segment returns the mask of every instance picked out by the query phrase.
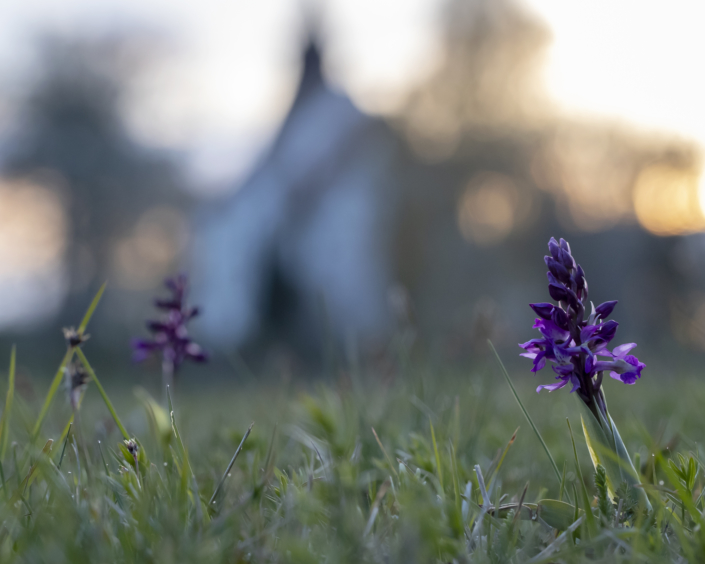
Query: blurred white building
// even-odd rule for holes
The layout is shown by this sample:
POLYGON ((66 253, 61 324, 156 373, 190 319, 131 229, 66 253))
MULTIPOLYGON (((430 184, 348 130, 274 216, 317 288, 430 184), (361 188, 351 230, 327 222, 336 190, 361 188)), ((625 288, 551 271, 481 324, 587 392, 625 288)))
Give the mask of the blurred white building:
POLYGON ((194 270, 196 301, 204 306, 203 326, 210 337, 217 343, 243 345, 263 338, 284 340, 309 351, 326 336, 338 340, 360 335, 369 341, 386 334, 390 326, 390 314, 386 298, 392 279, 389 243, 393 220, 394 178, 388 173, 397 142, 383 123, 360 112, 347 97, 330 89, 323 79, 318 51, 312 44, 306 51, 302 80, 289 114, 265 159, 237 192, 201 215, 195 245, 199 252, 194 270))

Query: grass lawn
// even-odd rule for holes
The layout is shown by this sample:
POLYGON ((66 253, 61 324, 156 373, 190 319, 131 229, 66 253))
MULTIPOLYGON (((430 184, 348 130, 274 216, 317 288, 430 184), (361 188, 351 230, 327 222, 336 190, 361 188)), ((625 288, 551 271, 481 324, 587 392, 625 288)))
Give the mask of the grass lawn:
POLYGON ((555 460, 560 480, 495 363, 467 370, 408 360, 394 378, 382 377, 373 369, 346 373, 333 383, 304 386, 298 383, 197 388, 181 383, 173 394, 173 425, 161 399, 109 386, 117 418, 132 442, 125 442, 94 381, 90 381, 67 440, 61 438, 73 411, 60 388, 33 441, 42 398, 30 403, 15 395, 0 437, 3 488, 0 497, 0 562, 468 562, 697 561, 705 556, 700 441, 705 390, 696 378, 665 381, 650 373, 632 387, 611 380, 604 384, 611 412, 648 489, 653 511, 647 513, 629 489, 620 490, 615 505, 595 485, 595 472, 582 434, 577 399, 566 390, 537 394, 534 387, 548 378, 524 372, 512 374, 518 393, 555 460), (228 473, 229 464, 252 421, 254 426, 228 473), (566 418, 570 419, 580 466, 576 462, 566 418), (681 462, 676 453, 684 455, 683 479, 679 478, 681 462))

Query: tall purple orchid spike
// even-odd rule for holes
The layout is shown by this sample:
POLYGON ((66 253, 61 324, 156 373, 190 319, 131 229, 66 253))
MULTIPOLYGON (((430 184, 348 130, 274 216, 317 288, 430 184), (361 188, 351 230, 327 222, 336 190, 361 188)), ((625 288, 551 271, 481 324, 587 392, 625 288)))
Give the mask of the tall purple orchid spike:
POLYGON ((139 363, 157 352, 161 352, 162 358, 162 370, 165 385, 172 385, 174 374, 184 361, 206 362, 207 356, 201 347, 190 339, 187 329, 188 322, 199 314, 198 307, 191 307, 186 305, 185 301, 188 285, 188 278, 184 273, 172 278, 166 279, 164 284, 172 294, 168 299, 156 299, 154 303, 157 308, 165 312, 162 319, 147 321, 147 327, 153 335, 152 339, 132 339, 133 360, 139 363))
POLYGON ((645 365, 628 352, 637 345, 633 343, 618 346, 610 352, 607 347, 615 336, 618 325, 617 321, 607 320, 618 301, 609 301, 595 307, 588 300, 588 286, 583 268, 574 261, 569 244, 562 238, 559 242, 551 238, 548 244, 550 255, 543 258, 548 268, 549 295, 559 304, 539 303, 529 305, 538 316, 533 327, 540 331, 541 337, 519 345, 526 351, 522 355, 533 360, 532 372, 539 372, 549 361, 556 375, 556 383, 540 385, 536 391, 544 389, 552 391, 571 384, 571 392, 576 392, 595 415, 598 408, 606 416, 606 407, 601 387, 604 371, 609 372, 610 376, 627 384, 633 384, 638 380, 645 365), (597 357, 608 357, 602 361, 597 357))
MULTIPOLYGON (((629 353, 636 345, 632 343, 617 346, 611 352, 607 347, 617 334, 618 322, 608 319, 616 305, 617 301, 608 301, 596 307, 588 300, 588 286, 583 268, 574 261, 569 244, 561 238, 559 243, 552 237, 548 244, 550 255, 544 258, 548 269, 549 294, 557 303, 529 304, 538 316, 534 325, 542 336, 519 345, 526 351, 521 355, 533 359, 532 372, 539 372, 549 361, 556 376, 556 382, 538 386, 537 392, 543 389, 551 391, 570 385, 577 398, 583 431, 590 456, 596 469, 604 468, 610 498, 613 498, 617 487, 625 481, 633 487, 640 483, 640 479, 616 426, 608 410, 602 385, 604 371, 609 372, 610 376, 627 384, 634 384, 640 377, 645 364, 629 353)), ((652 509, 644 488, 635 488, 637 496, 647 511, 652 509)))

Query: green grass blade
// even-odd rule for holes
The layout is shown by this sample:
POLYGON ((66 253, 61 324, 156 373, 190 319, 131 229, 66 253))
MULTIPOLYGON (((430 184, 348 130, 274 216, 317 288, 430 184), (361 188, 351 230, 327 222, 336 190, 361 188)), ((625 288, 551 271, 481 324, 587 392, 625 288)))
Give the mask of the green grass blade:
POLYGON ((560 488, 559 493, 559 501, 562 501, 564 493, 565 493, 566 489, 565 490, 566 482, 566 464, 564 461, 562 476, 560 488))
POLYGON ((40 412, 32 432, 32 442, 34 442, 38 436, 42 425, 50 407, 54 397, 63 379, 65 368, 72 358, 74 353, 74 349, 68 349, 55 375, 40 412))
POLYGON ((88 362, 83 352, 80 348, 76 348, 76 353, 91 378, 95 383, 103 399, 117 426, 126 440, 130 440, 130 437, 122 423, 113 406, 104 389, 98 379, 94 371, 88 362))
MULTIPOLYGON (((58 442, 61 443, 68 437, 69 433, 74 422, 75 413, 72 413, 60 436, 58 442)), ((79 397, 77 404, 77 410, 80 410, 81 405, 83 399, 85 395, 85 388, 79 397)))
MULTIPOLYGON (((587 527, 591 534, 596 530, 596 525, 594 517, 592 513, 587 490, 579 462, 573 434, 569 419, 565 418, 568 426, 573 449, 576 472, 580 485, 579 489, 586 516, 586 521, 587 527)), ((576 499, 576 501, 576 507, 578 504, 576 499)))
MULTIPOLYGON (((10 500, 8 504, 13 505, 20 500, 24 493, 37 476, 37 470, 40 466, 40 463, 44 457, 48 458, 54 441, 50 438, 46 443, 39 455, 39 459, 31 465, 25 479, 18 483, 18 487, 13 496, 10 500)), ((18 482, 19 480, 19 473, 18 475, 18 482)))
POLYGON ((578 519, 580 509, 579 508, 579 503, 578 505, 577 501, 579 498, 578 492, 574 481, 572 484, 573 494, 576 501, 575 505, 574 506, 575 510, 574 511, 574 521, 578 519))
POLYGON ((444 493, 443 475, 440 456, 437 445, 434 428, 431 420, 429 418, 429 422, 431 435, 435 458, 439 481, 441 489, 444 493))
POLYGON ((13 345, 11 352, 8 376, 8 389, 6 399, 6 403, 4 412, 0 421, 0 438, 1 442, 0 449, 0 461, 4 460, 9 438, 9 429, 11 409, 13 403, 15 384, 16 356, 16 347, 13 345))
POLYGON ((476 464, 474 468, 477 478, 479 490, 481 494, 483 505, 483 509, 488 510, 491 505, 491 501, 485 485, 484 477, 483 477, 480 465, 476 464))
POLYGON ((172 427, 175 436, 183 457, 184 471, 188 470, 188 473, 193 474, 188 455, 180 434, 176 423, 172 400, 169 385, 166 388, 169 411, 172 427))
POLYGON ((264 486, 270 479, 274 471, 276 455, 275 446, 277 440, 278 424, 275 423, 272 434, 264 466, 264 473, 262 477, 262 486, 264 486))
POLYGON ((20 467, 17 457, 17 449, 18 445, 15 443, 13 446, 13 461, 14 467, 15 477, 17 484, 17 488, 19 489, 21 484, 20 475, 21 474, 20 467))
POLYGON ((249 436, 254 425, 254 422, 250 424, 250 425, 237 448, 217 486, 215 489, 213 494, 209 501, 209 506, 215 502, 217 495, 222 487, 236 460, 241 451, 246 440, 249 436))
POLYGON ((559 482, 561 482, 561 475, 553 457, 550 452, 541 434, 521 401, 508 373, 501 360, 494 346, 489 339, 488 343, 497 360, 503 375, 511 390, 525 417, 529 423, 540 442, 545 452, 549 459, 555 474, 559 482))
POLYGON ((94 297, 85 314, 78 329, 78 333, 82 335, 87 327, 88 324, 105 290, 107 285, 107 280, 100 288, 94 297))
POLYGON ((384 447, 377 433, 373 426, 371 429, 374 436, 388 463, 392 471, 397 478, 399 477, 398 473, 393 463, 391 458, 384 447))
POLYGON ((69 419, 60 436, 58 442, 61 443, 65 440, 67 440, 72 426, 74 422, 74 414, 72 414, 69 419))
POLYGON ((98 441, 98 445, 101 458, 105 470, 106 476, 110 476, 110 471, 106 461, 103 453, 101 441, 98 441))
POLYGON ((532 564, 540 562, 549 562, 554 560, 550 557, 569 539, 572 538, 572 535, 576 529, 580 526, 583 520, 583 517, 578 517, 574 522, 559 535, 556 539, 537 555, 532 558, 528 562, 532 564))
POLYGON ((458 516, 462 514, 462 504, 459 486, 459 479, 457 461, 453 440, 449 440, 449 455, 451 462, 451 467, 455 504, 458 516))
POLYGON ((488 487, 492 491, 492 485, 498 473, 509 450, 515 441, 520 427, 517 427, 512 436, 505 447, 499 458, 495 460, 490 468, 487 473, 486 479, 487 479, 489 484, 488 487))
POLYGON ((4 469, 1 461, 0 463, 0 479, 2 484, 2 488, 6 501, 10 499, 9 498, 8 490, 4 473, 4 469))
MULTIPOLYGON (((68 426, 68 430, 67 430, 65 438, 63 442, 63 447, 60 456, 60 458, 58 463, 57 468, 60 469, 62 464, 68 441, 68 434, 70 431, 70 427, 71 429, 72 422, 70 422, 68 426)), ((101 454, 102 456, 102 452, 101 450, 101 454)))

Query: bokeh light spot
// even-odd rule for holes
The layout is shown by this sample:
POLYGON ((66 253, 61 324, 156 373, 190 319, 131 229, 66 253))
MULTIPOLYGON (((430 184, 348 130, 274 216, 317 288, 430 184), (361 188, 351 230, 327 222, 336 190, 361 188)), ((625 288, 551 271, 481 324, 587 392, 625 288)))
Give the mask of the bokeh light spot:
POLYGON ((57 194, 50 189, 27 180, 0 180, 0 277, 13 272, 18 275, 31 275, 50 269, 60 261, 66 245, 66 221, 62 203, 57 194))
POLYGON ((645 168, 638 177, 634 187, 633 197, 635 210, 639 223, 652 233, 663 236, 677 235, 705 230, 705 217, 703 213, 697 174, 692 171, 661 165, 645 168))
POLYGON ((113 270, 118 285, 124 289, 141 290, 151 288, 170 272, 179 256, 188 243, 189 232, 186 219, 180 211, 166 206, 160 206, 148 210, 141 216, 130 235, 116 242, 113 251, 113 270))
POLYGON ((507 237, 514 228, 518 196, 516 186, 512 179, 505 175, 493 172, 484 172, 474 176, 468 184, 459 201, 457 219, 459 228, 465 240, 480 246, 488 246, 498 243, 507 237))
POLYGON ((58 191, 51 186, 31 179, 16 178, 12 179, 0 179, 0 327, 9 325, 28 326, 54 314, 64 297, 66 290, 66 279, 63 263, 67 242, 67 219, 64 205, 58 191))

